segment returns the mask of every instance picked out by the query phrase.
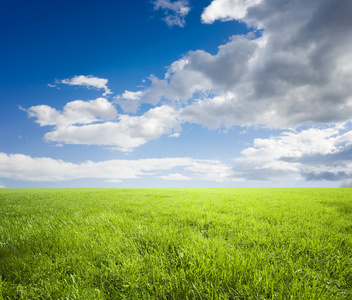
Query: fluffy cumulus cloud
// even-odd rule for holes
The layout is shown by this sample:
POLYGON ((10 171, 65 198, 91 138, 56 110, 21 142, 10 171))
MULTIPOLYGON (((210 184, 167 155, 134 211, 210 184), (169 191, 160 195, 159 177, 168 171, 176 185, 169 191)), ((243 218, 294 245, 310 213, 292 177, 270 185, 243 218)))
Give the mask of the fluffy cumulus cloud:
POLYGON ((90 75, 88 76, 81 75, 79 76, 74 76, 73 78, 61 80, 59 83, 75 86, 83 86, 89 88, 104 89, 103 97, 113 93, 111 91, 107 86, 108 82, 108 79, 101 78, 90 75))
POLYGON ((178 180, 212 180, 216 176, 218 181, 222 181, 231 180, 230 175, 232 171, 230 167, 215 160, 200 160, 189 158, 171 158, 149 159, 127 160, 113 160, 97 162, 89 161, 78 164, 45 157, 33 158, 33 157, 20 154, 12 154, 0 153, 0 177, 18 180, 31 181, 58 181, 87 178, 103 179, 108 182, 120 182, 126 179, 153 177, 168 179, 177 177, 178 180), (167 174, 175 168, 181 169, 187 175, 176 175, 173 173, 167 174))
POLYGON ((154 0, 153 2, 155 11, 160 9, 164 10, 164 12, 165 16, 163 20, 170 26, 177 26, 184 27, 185 25, 185 18, 190 11, 190 8, 188 0, 178 0, 174 1, 170 0, 154 0))
POLYGON ((348 131, 342 125, 322 128, 311 128, 298 131, 295 130, 285 131, 278 136, 273 136, 266 139, 255 139, 252 147, 247 148, 242 151, 242 156, 236 159, 236 168, 237 176, 241 176, 248 180, 264 180, 279 181, 285 179, 304 179, 308 181, 320 181, 324 180, 341 182, 341 186, 351 186, 352 174, 352 131, 348 131))
POLYGON ((100 145, 111 146, 121 151, 129 151, 144 144, 151 139, 156 139, 163 135, 167 134, 171 136, 176 136, 181 129, 178 120, 178 113, 172 108, 168 106, 162 106, 151 109, 140 116, 131 116, 124 114, 119 114, 112 104, 103 98, 98 98, 97 100, 85 101, 78 100, 67 103, 61 112, 47 105, 40 105, 31 107, 27 110, 29 117, 36 117, 36 122, 43 126, 53 125, 52 131, 46 133, 44 137, 46 141, 70 144, 100 145))
POLYGON ((262 0, 214 0, 204 11, 201 17, 203 23, 212 23, 216 20, 228 21, 231 20, 241 20, 246 16, 248 8, 257 4, 262 0))
POLYGON ((63 111, 59 111, 47 105, 41 105, 30 107, 28 110, 28 116, 36 118, 36 122, 43 126, 52 125, 60 127, 63 127, 74 124, 87 124, 103 120, 115 119, 117 115, 117 110, 104 98, 97 98, 96 100, 84 101, 78 100, 67 103, 64 107, 63 111))
POLYGON ((255 0, 251 1, 233 0, 214 0, 204 11, 202 17, 203 22, 211 23, 217 20, 239 20, 254 29, 248 36, 233 36, 226 44, 219 46, 218 52, 213 55, 202 50, 188 52, 182 58, 171 65, 163 79, 151 77, 151 87, 135 92, 134 109, 142 102, 155 104, 167 100, 181 105, 182 114, 185 121, 197 123, 210 127, 218 126, 255 125, 262 125, 273 128, 286 128, 292 126, 298 126, 307 122, 316 123, 334 123, 349 120, 352 114, 352 51, 352 36, 350 32, 352 25, 352 2, 348 0, 312 0, 308 2, 301 0, 255 0))

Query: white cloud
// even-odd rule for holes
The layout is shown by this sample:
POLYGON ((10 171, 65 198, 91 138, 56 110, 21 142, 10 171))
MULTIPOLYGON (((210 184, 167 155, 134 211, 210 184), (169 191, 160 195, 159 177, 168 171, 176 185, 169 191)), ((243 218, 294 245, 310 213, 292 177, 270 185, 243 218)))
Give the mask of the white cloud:
POLYGON ((181 129, 178 119, 178 113, 172 108, 168 106, 162 106, 151 109, 141 116, 118 115, 116 110, 110 102, 103 98, 98 99, 86 102, 79 100, 70 102, 65 105, 63 111, 59 111, 49 106, 45 105, 33 106, 28 109, 28 116, 36 118, 36 122, 43 126, 49 125, 54 126, 53 130, 45 134, 45 140, 61 143, 70 144, 101 145, 112 146, 121 151, 129 151, 144 144, 149 140, 158 138, 163 135, 177 136, 177 134, 181 129))
POLYGON ((177 26, 184 27, 185 25, 185 18, 190 11, 192 9, 189 7, 189 3, 188 0, 178 0, 174 1, 170 0, 154 0, 153 2, 155 11, 160 9, 164 10, 165 16, 163 20, 170 26, 177 26))
POLYGON ((120 182, 125 179, 141 178, 146 177, 154 177, 172 180, 190 180, 198 179, 205 180, 211 180, 215 172, 220 179, 219 181, 231 180, 227 173, 230 168, 215 160, 200 160, 189 158, 171 158, 149 159, 127 160, 113 160, 97 162, 89 161, 78 164, 45 157, 35 158, 20 154, 10 154, 0 153, 0 177, 28 181, 40 181, 44 182, 51 181, 58 181, 87 178, 105 179, 106 182, 120 182), (179 173, 163 176, 162 174, 175 168, 180 169, 190 175, 183 175, 179 173), (211 171, 207 179, 207 168, 211 171), (200 168, 202 177, 197 174, 200 168))
POLYGON ((163 102, 169 101, 183 108, 182 114, 185 121, 198 123, 210 127, 218 126, 255 125, 262 125, 272 128, 284 128, 301 125, 307 123, 336 123, 350 120, 352 113, 352 62, 352 36, 350 32, 352 25, 350 14, 352 10, 352 2, 347 0, 336 1, 332 0, 285 1, 285 6, 281 0, 243 1, 238 0, 226 1, 214 0, 204 12, 203 17, 209 22, 218 19, 240 19, 248 25, 263 30, 244 36, 233 36, 228 43, 220 46, 215 56, 202 50, 188 52, 184 57, 170 65, 163 79, 151 77, 151 87, 133 93, 142 92, 134 104, 147 103, 154 105, 163 102))
POLYGON ((6 186, 5 185, 1 185, 0 183, 0 188, 6 188, 6 186))
POLYGON ((88 88, 91 88, 104 89, 105 91, 102 96, 108 96, 106 95, 112 94, 111 90, 107 87, 108 81, 107 79, 95 77, 91 75, 87 76, 81 75, 78 76, 74 76, 73 78, 69 79, 64 79, 60 81, 60 83, 69 85, 78 86, 84 86, 88 88))
POLYGON ((319 181, 323 180, 332 181, 340 181, 342 185, 348 185, 352 177, 352 131, 346 131, 340 126, 331 126, 324 128, 310 128, 299 131, 293 130, 289 131, 285 131, 278 136, 273 136, 266 139, 255 139, 252 147, 247 148, 242 151, 242 157, 236 159, 237 164, 235 168, 238 176, 242 176, 248 180, 269 180, 278 181, 286 179, 304 179, 310 181, 319 181))
POLYGON ((208 24, 212 23, 216 20, 228 21, 231 20, 240 20, 246 16, 248 8, 257 4, 262 0, 213 0, 209 6, 205 8, 201 17, 203 23, 208 23, 208 24))
POLYGON ((47 105, 43 105, 33 106, 28 109, 28 116, 36 118, 36 122, 43 126, 51 125, 58 126, 66 126, 74 124, 87 124, 103 120, 110 120, 116 118, 117 114, 117 110, 113 106, 113 105, 104 98, 96 98, 98 99, 87 101, 78 100, 67 103, 64 107, 62 112, 59 111, 47 105))
POLYGON ((127 100, 131 100, 136 101, 134 100, 139 100, 143 94, 144 93, 140 91, 138 92, 131 92, 126 90, 122 95, 122 98, 127 100))

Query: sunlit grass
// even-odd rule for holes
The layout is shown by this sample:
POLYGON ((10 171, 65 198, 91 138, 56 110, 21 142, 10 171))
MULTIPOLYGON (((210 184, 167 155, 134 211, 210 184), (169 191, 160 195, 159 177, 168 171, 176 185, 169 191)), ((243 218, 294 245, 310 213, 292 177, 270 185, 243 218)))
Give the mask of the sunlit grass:
POLYGON ((0 299, 352 299, 352 189, 50 189, 34 190, 0 190, 0 299))

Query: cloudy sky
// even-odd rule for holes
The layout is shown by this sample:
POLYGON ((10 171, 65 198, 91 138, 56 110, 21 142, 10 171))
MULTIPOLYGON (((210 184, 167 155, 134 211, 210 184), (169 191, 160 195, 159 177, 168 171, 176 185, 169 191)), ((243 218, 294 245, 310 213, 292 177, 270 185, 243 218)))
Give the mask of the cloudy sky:
POLYGON ((141 0, 135 1, 91 0, 16 1, 6 0, 0 2, 0 30, 2 45, 0 49, 0 187, 248 187, 351 187, 352 180, 352 0, 141 0))

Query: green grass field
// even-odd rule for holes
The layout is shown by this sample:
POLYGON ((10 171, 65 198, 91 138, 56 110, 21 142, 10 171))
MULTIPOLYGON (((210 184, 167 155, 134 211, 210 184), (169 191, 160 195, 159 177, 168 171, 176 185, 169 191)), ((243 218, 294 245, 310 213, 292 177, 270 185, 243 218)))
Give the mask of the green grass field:
POLYGON ((352 189, 38 189, 0 190, 0 299, 352 299, 352 189))

